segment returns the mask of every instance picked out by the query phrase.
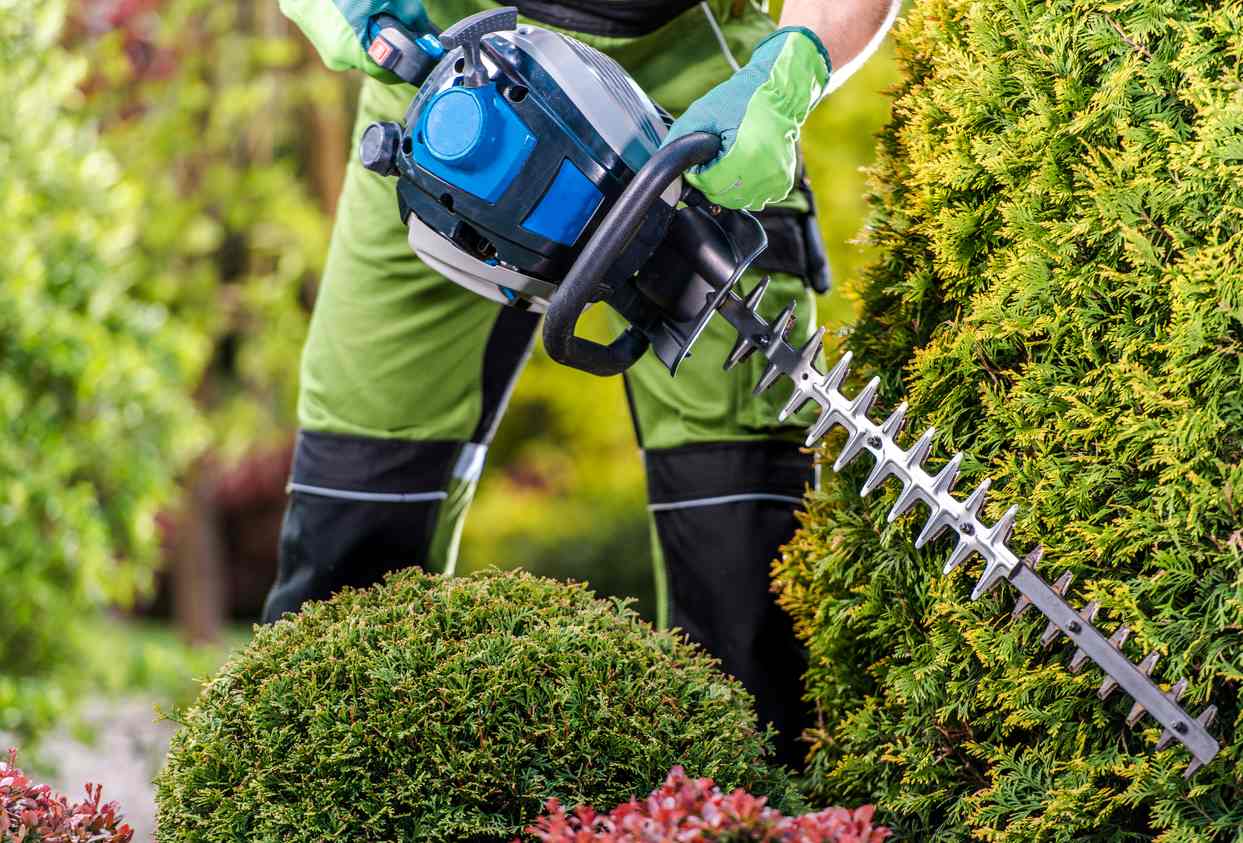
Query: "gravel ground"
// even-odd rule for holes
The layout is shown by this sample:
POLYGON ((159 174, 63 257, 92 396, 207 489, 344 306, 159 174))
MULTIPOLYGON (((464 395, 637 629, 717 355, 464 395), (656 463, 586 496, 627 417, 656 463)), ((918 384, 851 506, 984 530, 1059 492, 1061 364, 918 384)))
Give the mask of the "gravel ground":
POLYGON ((88 701, 82 709, 82 719, 94 732, 94 740, 86 744, 67 733, 56 734, 45 740, 40 754, 57 766, 54 772, 46 776, 35 770, 29 771, 33 779, 46 782, 73 799, 81 798, 86 782, 103 784, 103 800, 119 802, 127 822, 135 829, 134 843, 147 843, 154 840, 155 806, 153 778, 162 765, 175 724, 160 719, 153 700, 141 698, 125 699, 99 699, 88 701))

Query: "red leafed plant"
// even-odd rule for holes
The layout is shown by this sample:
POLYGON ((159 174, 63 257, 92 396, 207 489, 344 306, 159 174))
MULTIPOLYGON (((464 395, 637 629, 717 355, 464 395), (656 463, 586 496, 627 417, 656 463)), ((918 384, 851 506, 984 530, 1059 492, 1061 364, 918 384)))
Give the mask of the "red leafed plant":
POLYGON ((556 799, 549 800, 546 815, 527 831, 542 843, 731 843, 879 843, 890 836, 890 829, 872 825, 873 807, 865 806, 852 811, 838 808, 791 818, 766 805, 766 800, 739 789, 726 796, 711 779, 690 780, 681 767, 674 767, 663 785, 644 800, 622 804, 605 817, 586 806, 568 815, 556 799))
POLYGON ((15 766, 16 750, 10 749, 7 762, 0 761, 0 839, 3 843, 29 841, 40 843, 131 843, 133 830, 122 822, 116 802, 101 803, 102 786, 86 784, 86 801, 72 804, 62 795, 54 794, 47 785, 35 785, 15 766))

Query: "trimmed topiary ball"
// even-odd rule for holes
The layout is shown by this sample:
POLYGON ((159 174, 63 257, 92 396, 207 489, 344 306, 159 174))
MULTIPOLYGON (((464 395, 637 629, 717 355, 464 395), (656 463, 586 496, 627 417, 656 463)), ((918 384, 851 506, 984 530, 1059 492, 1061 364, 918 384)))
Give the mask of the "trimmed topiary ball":
POLYGON ((1006 585, 974 604, 969 598, 981 560, 943 577, 950 539, 915 550, 916 516, 886 525, 897 483, 866 501, 856 493, 871 465, 865 458, 812 499, 804 530, 788 548, 778 576, 783 600, 812 649, 809 688, 823 715, 811 772, 817 795, 832 803, 876 802, 900 840, 1243 842, 1243 455, 1243 5, 1233 0, 1122 2, 1091 0, 914 0, 896 34, 902 75, 873 176, 870 236, 880 252, 859 292, 864 310, 849 341, 860 379, 880 374, 884 390, 872 418, 883 419, 904 396, 911 401, 908 443, 931 424, 941 432, 934 472, 954 450, 966 451, 960 498, 987 474, 996 480, 986 521, 993 524, 1011 503, 1022 506, 1012 547, 1021 554, 1043 544, 1040 572, 1051 582, 1070 570, 1072 605, 1100 601, 1100 629, 1132 628, 1124 649, 1131 661, 1159 652, 1154 679, 1167 689, 1182 676, 1190 682, 1181 701, 1194 717, 1214 703, 1221 754, 1186 784, 1189 753, 1178 744, 1157 752, 1160 727, 1148 716, 1129 729, 1125 693, 1098 700, 1102 674, 1093 665, 1074 675, 1066 638, 1044 652, 1038 612, 1010 621, 1015 592, 1006 585))
POLYGON ((694 774, 769 796, 779 806, 791 800, 785 773, 766 759, 771 749, 739 684, 721 674, 713 660, 675 634, 657 633, 620 602, 598 600, 582 585, 564 584, 519 573, 447 579, 409 570, 369 590, 349 590, 264 629, 207 684, 174 738, 166 767, 158 778, 158 841, 235 840, 508 841, 534 822, 551 796, 566 804, 615 804, 651 790, 676 763, 694 774))

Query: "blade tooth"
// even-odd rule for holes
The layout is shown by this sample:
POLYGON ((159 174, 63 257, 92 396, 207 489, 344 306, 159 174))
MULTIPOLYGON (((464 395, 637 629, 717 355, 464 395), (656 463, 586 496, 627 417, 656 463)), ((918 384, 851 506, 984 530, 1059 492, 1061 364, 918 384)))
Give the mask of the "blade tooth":
POLYGON ((974 588, 971 596, 971 600, 977 600, 984 596, 1005 578, 1008 572, 1007 568, 997 560, 990 562, 974 588))
POLYGON ((917 549, 921 548, 943 531, 953 525, 953 515, 944 509, 938 507, 933 513, 916 539, 915 545, 917 549))
POLYGON ((991 543, 996 543, 1005 544, 1008 540, 1013 529, 1014 525, 1019 509, 1017 505, 1009 508, 1002 517, 994 526, 989 529, 985 540, 991 543))
POLYGON ((913 468, 921 465, 927 458, 933 445, 936 435, 936 428, 930 427, 920 438, 917 442, 906 454, 906 464, 908 468, 913 468))
POLYGON ((991 487, 991 478, 985 478, 975 490, 970 495, 964 503, 964 508, 969 516, 978 519, 979 515, 983 508, 988 492, 991 487))
POLYGON ((895 473, 895 464, 882 456, 877 461, 872 471, 860 489, 861 496, 867 497, 891 475, 895 473))
POLYGON ((949 493, 956 482, 964 456, 962 452, 958 452, 934 478, 934 487, 937 494, 949 493))
MULTIPOLYGON (((1088 659, 1087 653, 1078 647, 1072 657, 1069 666, 1069 671, 1073 674, 1079 673, 1085 665, 1088 659)), ((1090 602, 1081 609, 1079 613, 1082 618, 1089 624, 1093 624, 1100 610, 1100 606, 1099 602, 1094 600, 1090 602)))
MULTIPOLYGON (((1182 733, 1185 734, 1188 729, 1186 722, 1180 721, 1175 724, 1175 730, 1164 729, 1156 747, 1158 751, 1165 748, 1182 733)), ((1177 703, 1187 688, 1188 683, 1186 678, 1180 678, 1165 695, 1170 700, 1177 703)))
POLYGON ((873 377, 854 399, 851 406, 851 414, 858 419, 866 418, 876 400, 880 385, 880 377, 873 377))
POLYGON ((909 408, 908 402, 903 401, 885 421, 881 427, 882 434, 895 442, 905 423, 905 418, 909 408))
POLYGON ((779 422, 784 422, 791 416, 799 412, 813 398, 810 393, 796 389, 787 403, 779 413, 778 418, 779 422))
POLYGON ((775 344, 779 341, 784 340, 788 333, 794 326, 796 319, 797 300, 792 300, 780 314, 773 326, 770 332, 770 336, 771 344, 775 344))
POLYGON ((849 425, 849 420, 841 412, 831 406, 825 406, 816 422, 810 430, 806 443, 806 447, 812 447, 824 437, 835 424, 849 425))
POLYGON ((753 390, 753 394, 757 396, 761 394, 771 387, 782 374, 780 367, 774 363, 770 363, 766 368, 760 379, 753 390))
POLYGON ((1033 571, 1039 566, 1043 559, 1044 551, 1043 545, 1038 545, 1021 560, 1023 564, 1033 571))
POLYGON ((1131 632, 1129 626, 1123 625, 1118 627, 1109 639, 1109 643, 1117 650, 1121 650, 1131 632))
POLYGON ((758 346, 754 344, 751 338, 743 336, 736 343, 727 358, 724 364, 724 370, 729 371, 746 361, 757 350, 758 346))
POLYGON ((1207 730, 1212 725, 1216 718, 1218 711, 1216 705, 1211 705, 1203 710, 1200 715, 1196 718, 1200 726, 1207 730))
POLYGON ((922 490, 915 484, 908 481, 887 517, 888 523, 892 523, 906 513, 919 501, 923 498, 922 490))
MULTIPOLYGON (((1129 727, 1134 727, 1139 721, 1146 714, 1147 710, 1141 703, 1137 701, 1133 705, 1125 719, 1129 727)), ((1151 676, 1159 659, 1159 654, 1156 650, 1148 654, 1139 665, 1139 670, 1148 676, 1151 676)))
POLYGON ((744 301, 745 306, 754 314, 758 316, 758 309, 766 294, 771 283, 771 276, 765 275, 746 297, 744 301))
POLYGON ((779 421, 784 422, 791 416, 800 411, 807 403, 813 399, 813 393, 808 389, 797 387, 796 388, 790 398, 779 413, 779 421))
POLYGON ((853 353, 847 350, 826 377, 823 383, 823 387, 826 392, 838 391, 848 375, 853 357, 853 353))
POLYGON ((1204 764, 1199 759, 1193 758, 1184 774, 1184 779, 1189 781, 1194 775, 1204 764))
POLYGON ((865 428, 860 427, 855 433, 851 434, 845 446, 837 458, 833 467, 835 472, 839 472, 847 465, 855 459, 864 448, 869 434, 865 428))
POLYGON ((816 332, 800 350, 799 355, 800 364, 806 367, 813 367, 816 360, 822 350, 827 330, 828 329, 822 326, 816 332))
MULTIPOLYGON (((1109 639, 1109 644, 1120 651, 1131 633, 1131 629, 1126 624, 1118 627, 1109 639)), ((1107 699, 1118 686, 1117 682, 1107 674, 1097 692, 1099 698, 1103 701, 1107 699)), ((1076 658, 1081 651, 1076 650, 1076 658)), ((1072 658, 1072 671, 1073 673, 1074 662, 1072 658)))
POLYGON ((1032 604, 1031 600, 1025 594, 1021 594, 1015 605, 1011 615, 1011 620, 1016 621, 1020 618, 1031 608, 1032 604))
POLYGON ((1064 597, 1068 590, 1074 579, 1074 574, 1070 571, 1063 572, 1052 586, 1052 589, 1060 596, 1064 597))
POLYGON ((1050 621, 1042 634, 1040 640, 1040 644, 1043 649, 1049 649, 1062 633, 1058 627, 1054 622, 1050 621))
POLYGON ((960 536, 958 541, 943 569, 943 574, 948 574, 972 556, 977 550, 976 542, 972 539, 966 536, 960 536))

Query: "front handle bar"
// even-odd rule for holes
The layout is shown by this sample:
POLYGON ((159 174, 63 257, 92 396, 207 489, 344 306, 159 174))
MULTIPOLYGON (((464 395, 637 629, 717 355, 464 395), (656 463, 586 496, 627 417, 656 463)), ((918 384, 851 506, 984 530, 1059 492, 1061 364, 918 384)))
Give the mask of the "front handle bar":
POLYGON ((556 362, 600 376, 621 374, 635 364, 649 348, 650 341, 633 325, 607 346, 578 337, 575 332, 579 320, 591 302, 600 300, 606 273, 619 258, 638 231, 652 206, 678 178, 691 168, 712 161, 720 153, 721 141, 718 136, 706 133, 694 133, 675 140, 656 152, 634 177, 587 244, 552 298, 543 326, 543 338, 546 351, 556 362))

